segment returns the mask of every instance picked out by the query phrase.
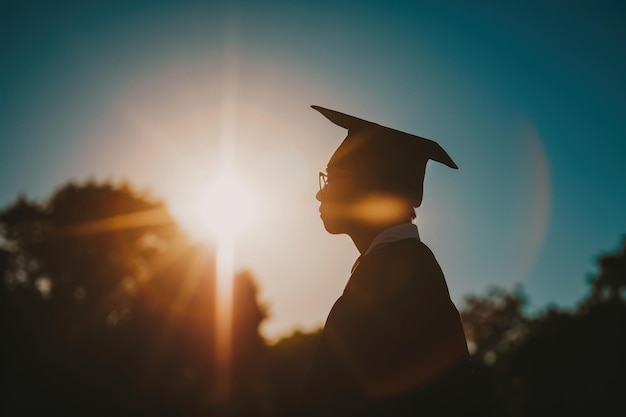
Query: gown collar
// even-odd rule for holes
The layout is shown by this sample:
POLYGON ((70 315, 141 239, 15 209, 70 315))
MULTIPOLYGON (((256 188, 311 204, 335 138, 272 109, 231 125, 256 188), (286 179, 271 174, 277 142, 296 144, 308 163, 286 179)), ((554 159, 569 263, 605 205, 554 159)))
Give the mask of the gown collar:
POLYGON ((366 251, 362 255, 358 257, 352 268, 351 273, 356 269, 361 259, 374 251, 397 241, 415 237, 419 242, 420 238, 419 233, 416 225, 412 223, 404 223, 399 225, 396 225, 384 230, 378 235, 374 239, 366 251))

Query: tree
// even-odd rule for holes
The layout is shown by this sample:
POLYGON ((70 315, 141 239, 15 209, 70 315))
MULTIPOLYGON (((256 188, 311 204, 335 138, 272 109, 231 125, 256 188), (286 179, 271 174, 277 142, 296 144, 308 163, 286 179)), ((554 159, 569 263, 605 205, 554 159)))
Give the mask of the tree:
POLYGON ((478 384, 482 384, 487 391, 486 399, 491 402, 489 409, 491 415, 511 416, 598 415, 608 415, 622 407, 621 397, 626 387, 623 376, 626 372, 626 304, 623 296, 625 276, 624 271, 625 248, 624 244, 614 252, 599 257, 599 272, 591 281, 592 286, 589 297, 574 310, 566 310, 553 306, 532 317, 522 312, 525 298, 519 289, 512 293, 499 289, 490 289, 485 296, 468 296, 461 312, 478 371, 478 384))
POLYGON ((495 363, 499 355, 509 351, 518 344, 522 342, 529 329, 529 319, 524 315, 523 308, 526 302, 526 298, 520 286, 511 293, 501 288, 491 287, 484 296, 468 295, 465 299, 460 312, 468 342, 469 349, 473 356, 478 361, 488 365, 495 363))
POLYGON ((598 260, 599 270, 598 274, 590 280, 592 288, 589 300, 592 304, 605 301, 617 301, 626 302, 626 237, 624 237, 621 246, 614 252, 600 256, 598 260))
POLYGON ((190 242, 173 221, 162 202, 138 194, 126 185, 86 183, 64 185, 42 204, 20 197, 0 213, 2 300, 7 332, 4 379, 10 389, 3 392, 4 415, 44 414, 56 411, 65 414, 81 413, 89 415, 129 415, 134 413, 156 415, 204 415, 211 410, 229 408, 233 412, 243 413, 257 407, 254 391, 261 377, 265 346, 258 329, 265 316, 264 307, 258 304, 254 277, 248 272, 237 274, 234 284, 234 401, 230 404, 218 403, 215 393, 215 265, 212 251, 190 242), (32 392, 37 392, 41 401, 31 401, 32 392))

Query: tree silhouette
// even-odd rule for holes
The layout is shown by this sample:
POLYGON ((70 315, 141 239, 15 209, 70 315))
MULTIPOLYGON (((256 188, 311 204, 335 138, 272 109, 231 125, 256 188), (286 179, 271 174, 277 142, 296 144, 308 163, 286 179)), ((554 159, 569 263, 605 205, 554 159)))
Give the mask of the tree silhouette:
POLYGON ((484 296, 478 296, 472 295, 466 296, 461 314, 468 343, 471 352, 475 358, 487 365, 491 365, 497 361, 498 355, 509 351, 517 344, 521 342, 529 329, 529 319, 524 315, 523 308, 526 302, 526 298, 520 286, 513 293, 497 287, 491 287, 484 296))
MULTIPOLYGON (((173 221, 162 202, 135 192, 127 185, 87 183, 63 185, 44 203, 21 197, 0 212, 0 311, 3 327, 2 382, 2 415, 169 416, 173 415, 286 416, 299 415, 298 391, 319 339, 319 331, 295 331, 269 346, 258 332, 266 314, 265 306, 259 303, 253 273, 244 270, 234 277, 232 401, 225 403, 218 398, 215 350, 215 261, 213 251, 190 242, 173 221)), ((622 397, 626 389, 626 238, 616 251, 598 256, 598 270, 590 280, 590 292, 575 309, 548 308, 534 316, 524 312, 526 297, 520 286, 512 291, 492 287, 483 294, 467 296, 460 310, 476 370, 476 389, 473 393, 487 416, 611 415, 623 408, 622 397)))
POLYGON ((137 194, 127 186, 88 183, 83 185, 69 184, 57 190, 49 200, 41 204, 21 198, 0 213, 0 231, 4 242, 0 258, 1 274, 4 279, 2 303, 9 343, 5 347, 5 387, 4 415, 28 415, 60 411, 64 414, 115 415, 203 415, 212 410, 243 413, 257 407, 258 398, 255 394, 265 360, 265 344, 257 329, 265 316, 264 308, 258 304, 256 286, 252 275, 246 272, 236 275, 234 284, 233 402, 226 405, 217 401, 215 390, 215 281, 213 252, 188 241, 170 217, 163 203, 137 194), (30 400, 35 391, 42 401, 30 400))
POLYGON ((622 294, 626 277, 624 266, 624 243, 617 251, 598 257, 599 271, 590 281, 592 286, 590 294, 576 309, 569 311, 550 306, 538 316, 530 317, 523 312, 525 297, 519 288, 512 292, 501 289, 490 289, 485 296, 468 296, 461 312, 469 341, 473 351, 479 374, 478 380, 486 394, 483 398, 487 403, 485 409, 490 415, 512 416, 599 415, 613 415, 614 411, 622 407, 621 399, 626 387, 624 377, 626 370, 626 304, 622 294))
POLYGON ((297 329, 289 335, 284 337, 269 348, 270 359, 270 367, 267 375, 273 400, 271 412, 276 415, 298 415, 300 395, 299 391, 314 354, 318 342, 321 335, 321 329, 307 333, 297 329))
POLYGON ((626 236, 622 241, 621 247, 616 252, 607 254, 599 257, 598 262, 600 269, 598 274, 591 279, 592 290, 589 300, 593 303, 601 302, 604 300, 616 301, 621 299, 623 302, 626 298, 626 236))

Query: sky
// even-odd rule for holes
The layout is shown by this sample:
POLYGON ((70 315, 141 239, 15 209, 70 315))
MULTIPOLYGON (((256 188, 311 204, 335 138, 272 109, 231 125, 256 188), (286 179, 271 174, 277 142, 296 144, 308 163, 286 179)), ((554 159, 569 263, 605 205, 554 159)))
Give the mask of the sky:
POLYGON ((438 141, 459 166, 458 172, 431 161, 427 168, 424 201, 416 219, 422 240, 433 250, 445 273, 451 296, 460 307, 466 294, 480 294, 493 285, 511 289, 520 284, 528 296, 530 310, 538 312, 549 304, 571 309, 588 293, 587 277, 597 271, 596 256, 617 248, 626 234, 626 66, 626 5, 617 1, 338 2, 194 2, 180 1, 4 2, 0 10, 0 208, 8 205, 20 194, 43 200, 67 180, 127 180, 137 188, 165 200, 182 227, 200 241, 207 237, 195 226, 211 180, 219 174, 225 154, 234 173, 255 194, 259 205, 248 214, 255 220, 235 243, 235 265, 253 271, 270 314, 262 332, 272 339, 296 327, 307 330, 322 324, 332 304, 341 293, 358 253, 347 236, 333 236, 324 232, 314 197, 318 188, 317 175, 346 134, 309 107, 314 103, 438 141))

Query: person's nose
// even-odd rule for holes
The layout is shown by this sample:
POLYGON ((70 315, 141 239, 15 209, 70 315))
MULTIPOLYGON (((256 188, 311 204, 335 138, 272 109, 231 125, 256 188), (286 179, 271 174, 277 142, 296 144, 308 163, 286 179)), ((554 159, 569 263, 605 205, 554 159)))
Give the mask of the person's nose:
POLYGON ((324 195, 324 189, 320 189, 316 194, 315 198, 320 202, 322 202, 324 195))

